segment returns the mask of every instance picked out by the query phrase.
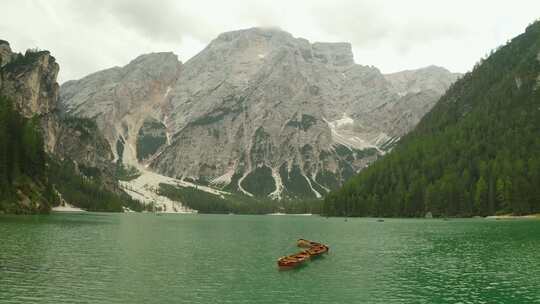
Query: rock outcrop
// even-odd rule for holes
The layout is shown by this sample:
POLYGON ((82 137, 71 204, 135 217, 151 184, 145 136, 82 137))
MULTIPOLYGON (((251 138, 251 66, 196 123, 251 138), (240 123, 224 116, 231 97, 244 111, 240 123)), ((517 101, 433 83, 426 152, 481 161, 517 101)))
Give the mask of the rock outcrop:
POLYGON ((155 53, 140 56, 122 68, 117 67, 95 73, 77 81, 68 81, 62 85, 61 96, 63 112, 76 116, 90 118, 96 121, 99 128, 110 143, 114 154, 117 159, 122 159, 127 163, 133 164, 137 162, 137 157, 135 152, 139 131, 146 121, 161 121, 166 112, 163 108, 172 85, 176 82, 182 65, 173 53, 155 53))
POLYGON ((448 88, 449 84, 453 83, 460 74, 450 72, 444 68, 436 66, 429 66, 427 67, 415 70, 408 70, 390 74, 386 74, 385 77, 393 85, 394 91, 400 95, 419 93, 425 91, 433 91, 439 94, 444 94, 448 88))
POLYGON ((31 50, 27 50, 25 54, 15 53, 11 51, 8 42, 0 40, 0 93, 14 101, 15 105, 19 111, 24 116, 28 118, 35 116, 39 116, 41 120, 44 132, 43 133, 47 151, 51 153, 56 143, 55 130, 57 126, 55 122, 54 114, 56 109, 58 98, 59 86, 56 80, 59 70, 59 66, 54 57, 47 51, 31 50))
POLYGON ((376 67, 355 65, 350 43, 312 43, 275 28, 252 28, 221 34, 196 56, 182 65, 172 53, 149 54, 139 57, 126 66, 98 72, 79 80, 67 82, 61 88, 60 98, 63 110, 68 114, 94 119, 118 157, 126 163, 141 161, 155 171, 169 176, 211 185, 231 191, 274 198, 293 197, 320 197, 372 162, 415 126, 457 76, 441 68, 434 67, 384 76, 376 67))
POLYGON ((77 118, 60 118, 58 108, 59 86, 57 82, 57 77, 59 70, 59 65, 49 51, 33 50, 27 50, 24 55, 12 51, 7 41, 0 40, 0 94, 12 100, 20 113, 27 118, 36 116, 40 118, 46 151, 57 156, 62 159, 67 158, 88 167, 96 167, 110 171, 113 155, 107 142, 98 129, 88 130, 88 123, 96 125, 92 122, 86 122, 77 118))

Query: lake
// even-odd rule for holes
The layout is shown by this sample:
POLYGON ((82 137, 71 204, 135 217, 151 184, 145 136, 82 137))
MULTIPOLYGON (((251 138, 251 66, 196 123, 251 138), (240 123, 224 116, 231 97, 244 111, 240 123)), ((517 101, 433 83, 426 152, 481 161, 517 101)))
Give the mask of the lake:
POLYGON ((348 219, 307 216, 174 215, 85 213, 81 214, 57 214, 35 216, 0 216, 0 303, 403 303, 540 303, 540 220, 453 219, 448 221, 415 219, 386 219, 383 223, 369 218, 348 219), (301 237, 325 243, 331 247, 328 256, 309 262, 304 268, 288 271, 277 271, 276 262, 277 257, 299 251, 294 242, 301 237))

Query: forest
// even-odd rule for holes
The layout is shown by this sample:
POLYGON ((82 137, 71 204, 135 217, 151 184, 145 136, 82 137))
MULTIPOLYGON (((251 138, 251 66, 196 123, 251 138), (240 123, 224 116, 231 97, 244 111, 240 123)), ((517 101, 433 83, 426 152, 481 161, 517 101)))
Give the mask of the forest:
POLYGON ((178 187, 166 184, 160 184, 159 194, 167 197, 173 200, 179 201, 191 208, 196 210, 200 213, 209 213, 226 214, 230 213, 239 214, 262 214, 277 213, 300 214, 320 214, 322 204, 322 200, 283 200, 279 201, 266 198, 260 198, 250 197, 240 194, 233 194, 220 196, 208 193, 192 187, 178 187))
POLYGON ((48 183, 46 171, 46 154, 43 149, 43 140, 40 132, 39 119, 35 117, 31 119, 24 118, 16 109, 12 101, 6 97, 0 96, 0 212, 15 213, 48 212, 57 199, 50 183, 48 183))
POLYGON ((342 188, 327 195, 323 208, 323 214, 341 216, 356 216, 421 217, 429 213, 435 216, 482 216, 498 214, 510 214, 520 215, 540 212, 540 21, 528 26, 525 33, 515 38, 489 55, 453 85, 411 133, 404 137, 394 150, 348 181, 342 188))
POLYGON ((112 187, 116 186, 116 181, 110 181, 107 188, 107 178, 101 174, 99 170, 76 165, 73 161, 56 159, 53 155, 48 155, 44 150, 44 145, 41 133, 40 120, 37 116, 27 120, 19 113, 10 99, 0 96, 0 213, 46 213, 61 202, 57 194, 61 192, 62 198, 71 204, 89 211, 123 212, 123 206, 135 211, 142 211, 147 207, 120 191, 113 191, 112 187))

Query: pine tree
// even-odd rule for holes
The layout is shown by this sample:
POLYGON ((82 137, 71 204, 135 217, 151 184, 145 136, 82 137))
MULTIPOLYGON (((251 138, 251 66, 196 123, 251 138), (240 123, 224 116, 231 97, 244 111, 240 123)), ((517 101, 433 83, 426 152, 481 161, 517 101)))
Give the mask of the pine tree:
POLYGON ((478 214, 486 214, 487 212, 488 188, 486 181, 482 175, 479 180, 477 182, 475 188, 475 196, 474 198, 476 210, 478 214))
POLYGON ((505 180, 504 178, 498 178, 496 184, 496 198, 498 203, 502 210, 507 210, 508 208, 506 193, 505 180))

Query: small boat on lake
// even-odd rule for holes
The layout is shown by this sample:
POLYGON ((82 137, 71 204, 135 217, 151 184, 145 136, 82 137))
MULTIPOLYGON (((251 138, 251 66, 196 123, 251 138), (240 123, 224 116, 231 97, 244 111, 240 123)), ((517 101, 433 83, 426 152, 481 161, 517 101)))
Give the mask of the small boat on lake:
POLYGON ((286 256, 279 258, 277 262, 279 268, 285 270, 295 268, 301 265, 305 262, 311 258, 310 254, 305 251, 292 255, 286 256))
POLYGON ((281 270, 291 269, 298 267, 311 258, 317 257, 329 251, 329 247, 323 244, 316 242, 311 241, 304 239, 298 239, 297 242, 297 246, 307 248, 309 248, 296 254, 282 257, 277 260, 278 266, 281 270))
POLYGON ((307 253, 312 257, 317 257, 322 255, 323 254, 328 252, 329 250, 329 249, 326 245, 320 244, 319 245, 313 246, 306 250, 307 253))
POLYGON ((298 247, 309 248, 313 246, 322 245, 319 243, 315 242, 304 239, 298 239, 297 241, 297 245, 298 247))

